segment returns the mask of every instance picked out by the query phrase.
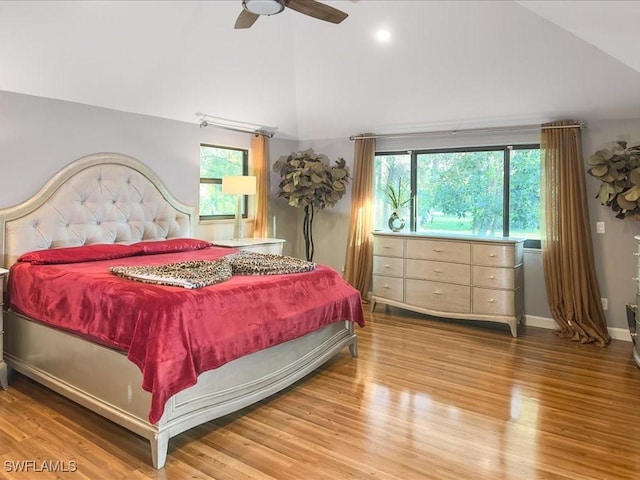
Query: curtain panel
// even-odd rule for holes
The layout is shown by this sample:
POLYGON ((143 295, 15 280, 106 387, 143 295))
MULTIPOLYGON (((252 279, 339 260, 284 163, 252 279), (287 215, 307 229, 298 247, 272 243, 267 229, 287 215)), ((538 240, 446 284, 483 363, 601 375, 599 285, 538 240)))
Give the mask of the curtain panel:
POLYGON ((256 177, 257 187, 255 198, 255 216, 253 234, 253 238, 264 238, 268 237, 268 220, 267 216, 268 208, 269 174, 268 165, 268 136, 256 134, 252 136, 251 145, 251 162, 253 173, 256 177))
POLYGON ((362 299, 366 301, 370 290, 373 260, 373 242, 371 233, 373 229, 373 214, 374 194, 373 190, 375 146, 375 138, 355 139, 354 156, 354 162, 350 222, 344 273, 345 279, 355 288, 360 291, 362 299))
POLYGON ((541 136, 542 171, 541 199, 543 219, 542 232, 542 259, 549 304, 553 317, 560 328, 555 333, 581 343, 593 343, 605 347, 610 341, 605 317, 600 300, 600 291, 595 271, 592 242, 590 230, 580 128, 571 127, 561 128, 576 123, 563 121, 542 125, 541 136))

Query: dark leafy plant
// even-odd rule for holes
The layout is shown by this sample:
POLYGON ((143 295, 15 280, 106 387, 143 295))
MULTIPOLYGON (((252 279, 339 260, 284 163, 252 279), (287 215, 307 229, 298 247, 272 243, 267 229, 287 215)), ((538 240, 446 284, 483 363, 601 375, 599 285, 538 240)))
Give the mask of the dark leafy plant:
POLYGON ((349 180, 349 171, 344 159, 340 158, 331 166, 328 157, 323 154, 315 154, 313 149, 295 152, 287 156, 282 156, 274 163, 273 171, 281 175, 278 196, 286 199, 291 207, 304 207, 305 215, 303 225, 303 232, 306 250, 306 259, 312 262, 314 251, 312 228, 315 209, 323 209, 327 207, 333 207, 344 194, 349 180))
POLYGON ((388 202, 395 211, 409 205, 412 199, 410 188, 401 176, 398 180, 398 184, 397 189, 394 185, 388 184, 385 186, 384 193, 387 198, 388 202))
POLYGON ((591 167, 586 171, 591 175, 599 179, 602 183, 597 196, 602 205, 609 206, 616 214, 616 218, 636 220, 640 220, 640 146, 628 147, 626 142, 620 141, 614 143, 612 147, 598 150, 589 158, 588 163, 591 167))

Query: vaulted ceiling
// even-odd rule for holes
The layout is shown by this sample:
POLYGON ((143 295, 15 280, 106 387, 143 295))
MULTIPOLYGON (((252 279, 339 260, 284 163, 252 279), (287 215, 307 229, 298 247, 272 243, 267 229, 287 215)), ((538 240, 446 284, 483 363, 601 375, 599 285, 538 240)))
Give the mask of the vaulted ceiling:
POLYGON ((343 137, 362 132, 389 132, 527 124, 566 118, 587 120, 640 118, 640 28, 640 2, 605 1, 442 1, 358 0, 324 1, 350 14, 340 25, 323 22, 288 9, 278 15, 259 18, 252 28, 240 31, 232 28, 241 8, 241 0, 206 1, 0 2, 0 90, 59 99, 188 122, 199 123, 198 113, 274 128, 280 137, 303 140, 343 137), (383 27, 391 33, 387 43, 376 41, 376 32, 383 27))

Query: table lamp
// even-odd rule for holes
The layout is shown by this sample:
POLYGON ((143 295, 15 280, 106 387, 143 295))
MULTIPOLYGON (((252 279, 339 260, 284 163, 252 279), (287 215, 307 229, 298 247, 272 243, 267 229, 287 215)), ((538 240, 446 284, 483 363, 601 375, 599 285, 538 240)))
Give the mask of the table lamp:
POLYGON ((222 194, 232 194, 237 196, 233 233, 232 239, 239 239, 243 238, 242 209, 242 200, 244 195, 256 195, 257 180, 256 176, 224 176, 222 179, 222 194))

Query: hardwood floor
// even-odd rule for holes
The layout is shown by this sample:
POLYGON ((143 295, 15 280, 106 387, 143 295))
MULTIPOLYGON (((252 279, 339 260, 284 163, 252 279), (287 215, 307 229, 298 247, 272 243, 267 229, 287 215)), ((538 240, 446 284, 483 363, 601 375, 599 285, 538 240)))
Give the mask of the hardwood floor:
POLYGON ((504 325, 434 320, 413 313, 389 314, 379 307, 364 329, 359 329, 359 358, 352 359, 347 350, 295 386, 238 413, 192 429, 171 440, 166 468, 156 471, 151 467, 148 442, 19 375, 12 376, 9 389, 0 393, 0 478, 147 479, 360 479, 369 478, 406 480, 419 479, 458 480, 485 479, 640 479, 640 371, 633 362, 631 342, 614 341, 606 348, 578 344, 555 336, 548 330, 521 326, 520 336, 513 339, 504 325), (18 472, 18 461, 33 460, 39 472, 18 472), (45 467, 57 465, 58 469, 77 470, 73 472, 47 472, 45 467))

